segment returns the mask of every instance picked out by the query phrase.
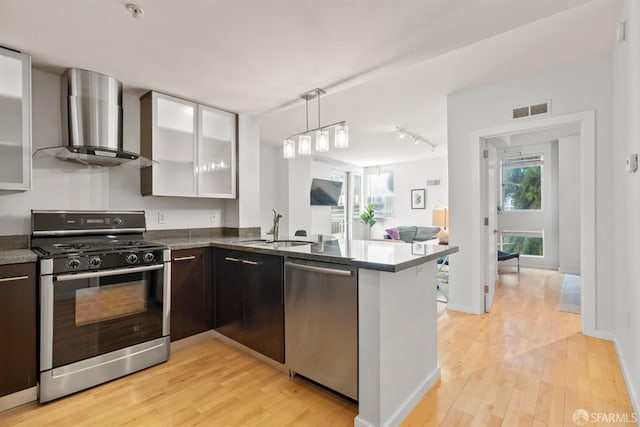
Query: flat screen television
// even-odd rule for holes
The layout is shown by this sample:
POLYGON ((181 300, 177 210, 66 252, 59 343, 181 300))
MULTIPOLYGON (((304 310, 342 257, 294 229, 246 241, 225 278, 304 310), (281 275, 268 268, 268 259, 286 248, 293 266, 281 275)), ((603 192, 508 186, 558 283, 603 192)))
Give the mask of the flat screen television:
POLYGON ((331 206, 337 206, 341 192, 343 183, 341 182, 321 179, 314 178, 312 182, 310 193, 310 205, 331 206))

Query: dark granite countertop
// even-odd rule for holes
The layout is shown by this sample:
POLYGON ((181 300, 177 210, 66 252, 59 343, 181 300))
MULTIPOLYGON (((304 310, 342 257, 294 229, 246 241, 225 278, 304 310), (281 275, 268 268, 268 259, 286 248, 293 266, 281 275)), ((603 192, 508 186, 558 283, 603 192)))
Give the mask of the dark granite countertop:
POLYGON ((36 262, 38 258, 35 253, 28 249, 11 249, 7 250, 0 250, 0 265, 13 264, 25 263, 32 262, 36 262))
MULTIPOLYGON (((167 245, 173 250, 187 249, 201 247, 213 247, 277 255, 310 260, 355 266, 359 268, 392 272, 396 272, 440 258, 459 251, 457 247, 424 243, 407 243, 361 240, 327 240, 320 242, 316 241, 310 237, 307 244, 285 247, 280 247, 245 238, 233 237, 207 237, 175 238, 153 239, 153 241, 167 245)), ((306 238, 294 237, 297 242, 306 238)))

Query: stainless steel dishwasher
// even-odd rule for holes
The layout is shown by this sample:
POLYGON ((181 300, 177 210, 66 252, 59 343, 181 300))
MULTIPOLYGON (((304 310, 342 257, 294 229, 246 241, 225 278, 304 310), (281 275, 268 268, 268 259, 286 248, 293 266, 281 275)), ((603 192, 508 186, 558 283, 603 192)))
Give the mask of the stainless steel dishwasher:
POLYGON ((293 375, 299 374, 353 399, 358 400, 358 310, 357 269, 349 266, 287 258, 285 264, 285 362, 293 375))

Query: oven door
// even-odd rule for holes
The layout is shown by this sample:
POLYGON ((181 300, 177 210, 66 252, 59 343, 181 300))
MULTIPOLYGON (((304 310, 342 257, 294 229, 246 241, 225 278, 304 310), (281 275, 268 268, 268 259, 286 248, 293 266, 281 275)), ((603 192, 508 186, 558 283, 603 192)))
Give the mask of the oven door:
POLYGON ((167 281, 164 264, 83 273, 42 276, 41 290, 42 306, 42 331, 41 370, 51 369, 168 335, 168 308, 167 281))

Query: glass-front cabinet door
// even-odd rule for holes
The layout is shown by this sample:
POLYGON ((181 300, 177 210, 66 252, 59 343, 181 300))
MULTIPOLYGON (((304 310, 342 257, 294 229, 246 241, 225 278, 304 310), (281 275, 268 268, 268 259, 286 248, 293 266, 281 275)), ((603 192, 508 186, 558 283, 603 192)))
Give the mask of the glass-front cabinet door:
POLYGON ((158 93, 153 93, 154 112, 153 159, 159 162, 153 166, 153 194, 165 196, 197 196, 197 157, 196 116, 197 104, 158 93))
POLYGON ((198 172, 199 195, 202 197, 235 198, 236 194, 236 115, 231 113, 204 106, 199 106, 199 137, 198 172))
POLYGON ((150 157, 159 163, 141 170, 141 191, 142 195, 223 198, 236 198, 237 114, 231 113, 155 92, 150 92, 142 96, 140 109, 141 115, 141 154, 150 157))
POLYGON ((9 190, 29 190, 31 185, 31 57, 9 50, 0 48, 0 189, 9 190))

